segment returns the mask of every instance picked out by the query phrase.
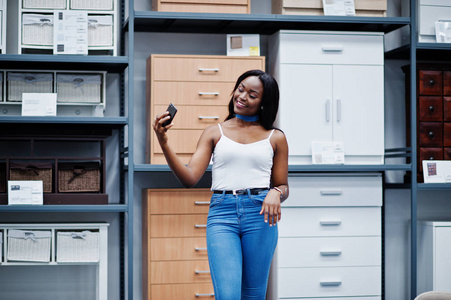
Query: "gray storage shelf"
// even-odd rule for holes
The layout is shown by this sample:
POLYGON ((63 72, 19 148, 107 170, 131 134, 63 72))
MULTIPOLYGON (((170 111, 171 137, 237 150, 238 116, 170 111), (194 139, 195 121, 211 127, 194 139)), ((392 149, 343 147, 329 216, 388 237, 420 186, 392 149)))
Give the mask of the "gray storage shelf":
POLYGON ((110 204, 106 205, 44 205, 40 206, 34 205, 0 205, 0 212, 72 212, 82 212, 105 213, 112 213, 127 212, 129 208, 127 204, 110 204))
POLYGON ((0 123, 9 123, 36 124, 80 124, 103 125, 107 125, 111 127, 121 127, 125 126, 128 122, 128 117, 45 117, 41 117, 11 116, 0 116, 0 123))

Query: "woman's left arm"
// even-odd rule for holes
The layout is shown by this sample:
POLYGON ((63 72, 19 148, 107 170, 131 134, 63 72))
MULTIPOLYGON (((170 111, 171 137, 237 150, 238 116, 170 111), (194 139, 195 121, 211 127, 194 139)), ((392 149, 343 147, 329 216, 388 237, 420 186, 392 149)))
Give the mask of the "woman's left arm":
POLYGON ((268 193, 263 203, 260 214, 264 214, 264 220, 269 223, 270 226, 275 225, 281 218, 281 203, 287 199, 289 195, 288 178, 288 146, 286 138, 282 131, 276 130, 270 139, 274 149, 274 154, 272 172, 272 187, 268 193))

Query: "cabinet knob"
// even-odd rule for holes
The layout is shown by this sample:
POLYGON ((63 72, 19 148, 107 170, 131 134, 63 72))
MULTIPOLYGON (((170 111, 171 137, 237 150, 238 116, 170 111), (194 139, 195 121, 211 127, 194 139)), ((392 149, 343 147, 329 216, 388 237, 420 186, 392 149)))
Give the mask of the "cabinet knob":
POLYGON ((432 138, 434 137, 434 134, 431 130, 428 134, 429 137, 432 138))
POLYGON ((429 111, 432 112, 434 111, 434 106, 430 105, 432 106, 429 106, 429 111))
POLYGON ((436 82, 434 81, 436 80, 430 79, 429 81, 429 85, 432 86, 434 86, 436 82))
POLYGON ((429 159, 430 160, 434 160, 434 157, 431 156, 429 159))

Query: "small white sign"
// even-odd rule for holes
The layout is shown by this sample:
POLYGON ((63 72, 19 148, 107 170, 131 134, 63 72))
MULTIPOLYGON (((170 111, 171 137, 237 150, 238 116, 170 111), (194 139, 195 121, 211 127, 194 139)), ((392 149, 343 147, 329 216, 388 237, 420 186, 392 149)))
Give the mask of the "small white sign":
POLYGON ((451 183, 451 161, 437 160, 423 160, 422 162, 424 181, 424 183, 451 183))
POLYGON ((88 55, 88 15, 86 11, 54 11, 54 29, 53 54, 71 54, 88 55))
POLYGON ((227 56, 260 56, 260 38, 259 34, 227 34, 227 56))
POLYGON ((22 93, 22 116, 56 116, 57 108, 56 110, 57 94, 55 93, 22 93))
POLYGON ((312 141, 312 164, 344 164, 344 155, 343 144, 342 142, 324 141, 312 141))
POLYGON ((446 21, 442 20, 435 21, 436 43, 451 43, 451 20, 446 21))
POLYGON ((37 181, 8 181, 8 205, 43 205, 43 183, 42 179, 37 181))
POLYGON ((324 15, 343 16, 355 16, 355 7, 354 0, 322 0, 323 2, 323 9, 324 15))

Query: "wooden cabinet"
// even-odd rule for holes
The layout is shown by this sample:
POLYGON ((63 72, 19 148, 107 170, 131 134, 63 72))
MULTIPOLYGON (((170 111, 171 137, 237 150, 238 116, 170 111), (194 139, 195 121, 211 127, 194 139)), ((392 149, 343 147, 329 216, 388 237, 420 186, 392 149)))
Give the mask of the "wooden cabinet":
POLYGON ((270 295, 272 299, 333 299, 337 298, 344 299, 381 299, 382 246, 381 226, 382 184, 381 175, 359 174, 338 176, 328 175, 307 174, 300 176, 289 176, 290 199, 282 204, 282 219, 279 225, 279 240, 271 277, 277 281, 271 284, 274 290, 270 295))
POLYGON ((206 224, 211 194, 211 190, 205 189, 149 189, 143 191, 143 291, 144 299, 153 300, 166 299, 164 300, 195 299, 204 296, 214 300, 214 293, 210 275, 206 245, 206 224))
POLYGON ((346 164, 384 164, 384 82, 383 35, 376 33, 341 33, 297 31, 281 31, 272 36, 270 70, 279 82, 281 98, 278 119, 279 126, 286 134, 290 148, 289 164, 311 164, 311 141, 343 141, 346 164))
POLYGON ((253 69, 265 70, 265 57, 240 57, 185 55, 151 55, 147 60, 147 115, 148 125, 147 160, 153 164, 166 164, 164 156, 154 134, 151 124, 157 114, 164 112, 171 101, 179 110, 174 121, 174 126, 168 133, 173 148, 184 163, 187 163, 194 152, 199 138, 205 128, 223 121, 228 115, 228 105, 234 85, 238 77, 246 71, 253 69))
POLYGON ((250 8, 251 0, 152 0, 152 9, 155 11, 180 12, 190 12, 213 13, 250 13, 250 8))
MULTIPOLYGON (((451 96, 449 98, 451 82, 451 65, 419 64, 417 67, 417 99, 416 103, 417 119, 416 129, 417 131, 417 178, 418 182, 423 182, 423 173, 422 160, 451 160, 451 96)), ((406 74, 406 107, 410 108, 410 69, 407 65, 403 69, 406 74)), ((410 124, 408 121, 407 128, 407 144, 410 145, 410 124)), ((411 111, 408 108, 407 112, 411 111)))
POLYGON ((451 275, 451 253, 449 250, 451 246, 451 222, 439 222, 425 221, 419 223, 418 242, 418 282, 418 294, 428 291, 444 291, 451 292, 451 283, 449 279, 451 275))

